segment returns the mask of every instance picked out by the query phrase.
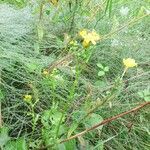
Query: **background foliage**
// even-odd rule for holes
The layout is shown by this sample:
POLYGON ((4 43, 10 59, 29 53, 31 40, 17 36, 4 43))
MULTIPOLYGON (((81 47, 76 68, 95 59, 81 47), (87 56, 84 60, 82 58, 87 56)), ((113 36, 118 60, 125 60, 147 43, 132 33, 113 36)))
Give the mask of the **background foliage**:
POLYGON ((133 0, 72 0, 61 0, 57 3, 47 1, 1 0, 0 7, 0 81, 1 79, 0 95, 3 126, 0 130, 0 144, 2 149, 6 150, 15 149, 22 150, 39 148, 51 144, 53 145, 53 149, 93 149, 98 150, 107 149, 111 150, 116 149, 120 150, 128 149, 141 150, 139 149, 148 150, 150 147, 150 136, 149 121, 150 121, 148 109, 129 115, 88 133, 84 136, 65 143, 57 144, 62 140, 87 128, 88 128, 104 119, 120 113, 129 109, 144 101, 149 101, 150 89, 149 84, 150 69, 149 36, 149 11, 148 0, 139 1, 133 0), (116 80, 123 72, 122 58, 134 58, 138 63, 138 67, 130 70, 125 74, 123 86, 118 86, 113 100, 99 107, 86 118, 82 119, 93 106, 97 106, 98 101, 104 101, 112 91, 112 85, 114 85, 116 80), (91 46, 85 50, 82 46, 82 42, 77 33, 82 29, 94 30, 100 35, 101 39, 95 46, 91 46), (32 102, 28 103, 24 101, 24 95, 32 95, 32 102), (72 45, 68 44, 72 40, 77 40, 77 45, 72 45), (104 68, 110 68, 104 73, 98 73, 104 68), (44 69, 46 72, 48 68, 48 73, 44 75, 44 69))

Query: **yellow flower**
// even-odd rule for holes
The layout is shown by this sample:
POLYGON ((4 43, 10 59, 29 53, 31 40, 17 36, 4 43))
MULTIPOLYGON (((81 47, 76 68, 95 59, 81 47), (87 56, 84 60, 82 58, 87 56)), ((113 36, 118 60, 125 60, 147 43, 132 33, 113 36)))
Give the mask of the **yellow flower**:
POLYGON ((85 48, 89 47, 90 43, 89 41, 84 40, 82 43, 83 47, 85 48))
POLYGON ((100 36, 93 30, 90 34, 89 32, 89 36, 92 43, 93 44, 95 45, 96 43, 96 41, 100 40, 100 36))
POLYGON ((79 34, 84 40, 82 44, 85 48, 89 46, 90 45, 90 41, 94 46, 99 39, 100 41, 100 36, 93 30, 92 32, 88 32, 88 31, 84 29, 80 31, 79 34))
POLYGON ((123 63, 127 69, 128 68, 129 68, 137 66, 137 64, 134 59, 128 58, 127 59, 123 59, 123 63))
POLYGON ((24 94, 24 99, 22 99, 26 102, 30 103, 32 100, 32 96, 27 94, 25 96, 24 94))
POLYGON ((44 69, 43 71, 43 75, 47 76, 49 73, 47 69, 44 69))
POLYGON ((82 38, 86 38, 87 34, 87 33, 86 29, 84 29, 80 31, 79 34, 82 38))

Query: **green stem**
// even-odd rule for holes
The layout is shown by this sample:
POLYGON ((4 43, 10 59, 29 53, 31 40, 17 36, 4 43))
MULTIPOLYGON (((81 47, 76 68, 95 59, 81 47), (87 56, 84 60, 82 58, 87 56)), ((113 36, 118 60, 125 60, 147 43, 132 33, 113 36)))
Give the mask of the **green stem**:
POLYGON ((31 104, 31 109, 32 121, 32 132, 31 136, 32 138, 35 130, 35 117, 34 106, 35 105, 31 104))
MULTIPOLYGON (((2 112, 1 107, 1 98, 0 100, 0 129, 2 126, 2 113, 1 110, 2 112)), ((0 71, 0 87, 1 85, 1 69, 0 71)), ((1 90, 1 89, 0 88, 0 90, 1 90)))
POLYGON ((57 127, 56 134, 56 140, 58 137, 60 126, 62 122, 62 120, 64 116, 63 112, 59 121, 59 123, 57 127))
POLYGON ((121 80, 122 80, 128 68, 126 67, 124 70, 123 75, 122 73, 121 80))
POLYGON ((92 108, 92 109, 87 112, 87 114, 78 122, 80 123, 85 119, 96 110, 101 106, 102 106, 108 102, 112 101, 116 96, 117 98, 118 93, 120 93, 120 88, 121 84, 120 81, 122 80, 118 79, 120 80, 117 80, 114 86, 111 91, 112 94, 106 97, 103 101, 99 101, 96 105, 96 106, 92 108))

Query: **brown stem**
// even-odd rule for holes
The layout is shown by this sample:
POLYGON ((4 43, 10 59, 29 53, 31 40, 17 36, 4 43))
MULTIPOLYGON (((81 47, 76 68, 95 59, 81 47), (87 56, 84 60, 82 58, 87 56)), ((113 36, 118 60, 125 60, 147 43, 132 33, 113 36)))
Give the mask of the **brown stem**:
MULTIPOLYGON (((113 121, 119 118, 124 116, 125 115, 138 111, 142 108, 150 104, 150 102, 146 102, 142 104, 141 104, 138 106, 132 109, 117 115, 110 118, 106 119, 99 123, 81 132, 75 135, 65 139, 59 142, 59 143, 63 143, 79 137, 85 134, 90 131, 94 130, 99 127, 103 125, 108 124, 108 123, 113 121)), ((52 145, 48 145, 48 146, 41 148, 37 149, 40 150, 46 150, 48 148, 54 146, 52 145)))
POLYGON ((117 115, 110 118, 106 119, 99 123, 95 125, 90 128, 87 129, 75 135, 61 141, 60 143, 63 143, 76 138, 83 135, 88 132, 97 128, 100 126, 101 126, 117 119, 123 116, 128 114, 139 110, 147 105, 149 105, 150 103, 150 102, 146 102, 130 110, 117 115))
POLYGON ((48 67, 49 72, 53 71, 54 68, 57 67, 63 63, 65 63, 63 62, 70 59, 74 56, 71 54, 69 54, 67 55, 60 60, 55 62, 51 65, 48 67))

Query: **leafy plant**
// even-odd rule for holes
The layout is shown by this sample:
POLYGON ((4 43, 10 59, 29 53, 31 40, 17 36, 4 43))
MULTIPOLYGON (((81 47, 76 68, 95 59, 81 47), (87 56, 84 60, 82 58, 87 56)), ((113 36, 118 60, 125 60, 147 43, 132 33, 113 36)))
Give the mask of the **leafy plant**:
POLYGON ((97 63, 97 65, 100 70, 98 73, 98 76, 105 76, 105 74, 109 71, 109 67, 108 66, 104 66, 100 63, 97 63))
POLYGON ((144 99, 146 101, 150 101, 150 90, 149 89, 145 89, 145 90, 138 92, 139 97, 144 99))
POLYGON ((66 0, 55 1, 47 0, 30 1, 20 0, 4 0, 0 5, 0 118, 1 124, 0 141, 1 149, 16 149, 20 150, 33 149, 53 149, 60 150, 64 149, 68 150, 85 149, 117 149, 140 149, 147 150, 149 145, 148 141, 149 135, 149 121, 147 108, 142 110, 138 115, 128 115, 116 121, 108 122, 117 115, 127 111, 138 103, 145 101, 144 104, 149 104, 149 60, 148 53, 149 37, 148 33, 149 13, 148 2, 135 0, 131 1, 119 0, 120 1, 104 0, 74 0, 76 1, 66 0), (107 123, 104 127, 102 123, 107 123), (133 67, 138 69, 130 69, 133 67), (139 91, 137 100, 137 92, 139 91), (96 125, 101 123, 101 126, 96 125))

